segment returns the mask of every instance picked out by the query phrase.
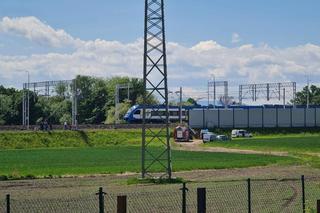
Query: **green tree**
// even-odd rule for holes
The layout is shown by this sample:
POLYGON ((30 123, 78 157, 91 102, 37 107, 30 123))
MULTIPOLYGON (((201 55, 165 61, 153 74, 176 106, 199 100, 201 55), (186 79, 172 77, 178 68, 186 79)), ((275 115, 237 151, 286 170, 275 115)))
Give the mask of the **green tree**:
POLYGON ((11 111, 11 107, 10 107, 12 103, 12 100, 10 96, 2 94, 0 94, 0 125, 2 125, 6 124, 7 116, 10 115, 11 111))
POLYGON ((65 98, 65 97, 70 95, 68 91, 68 86, 64 83, 59 83, 55 88, 55 93, 56 91, 57 95, 63 98, 65 98))
POLYGON ((191 106, 198 105, 198 104, 196 100, 192 98, 188 98, 186 102, 183 103, 183 105, 187 106, 191 106))
MULTIPOLYGON (((12 125, 17 125, 21 124, 22 110, 22 92, 17 90, 13 88, 6 88, 0 85, 0 96, 1 94, 0 101, 0 116, 1 124, 12 125)), ((33 102, 31 102, 29 107, 33 107, 33 102)))
POLYGON ((105 110, 106 102, 108 95, 107 87, 106 86, 106 82, 102 79, 95 78, 86 76, 77 76, 76 83, 79 90, 78 107, 79 123, 85 123, 94 124, 101 123, 105 121, 105 110))
MULTIPOLYGON (((122 119, 127 112, 131 106, 131 102, 129 100, 125 100, 124 102, 119 104, 118 107, 119 120, 122 124, 124 122, 123 119, 122 119)), ((111 107, 106 113, 106 119, 105 123, 107 124, 111 124, 115 123, 116 119, 115 114, 115 107, 111 107)))
MULTIPOLYGON (((121 105, 120 120, 123 116, 132 105, 143 103, 142 97, 144 92, 142 79, 125 77, 114 77, 106 79, 84 76, 76 76, 76 82, 78 90, 78 123, 101 124, 113 118, 110 114, 115 105, 116 84, 126 84, 130 85, 129 100, 128 102, 128 89, 121 89, 119 92, 119 99, 120 103, 125 103, 121 105)), ((70 96, 71 98, 71 92, 68 87, 63 82, 55 87, 56 96, 48 97, 39 96, 30 90, 30 124, 35 124, 40 121, 47 120, 52 124, 56 124, 71 120, 71 110, 72 106, 70 96)), ((0 85, 0 93, 1 97, 0 102, 0 124, 15 125, 21 124, 22 110, 22 103, 23 91, 12 88, 6 88, 0 85)), ((157 98, 152 94, 147 101, 148 104, 159 104, 157 98)))
POLYGON ((308 91, 308 87, 306 85, 302 90, 302 91, 296 93, 296 97, 295 99, 290 102, 292 102, 298 105, 305 105, 307 104, 307 100, 308 94, 309 92, 309 104, 314 105, 319 105, 320 103, 320 87, 314 86, 316 85, 311 85, 308 91))

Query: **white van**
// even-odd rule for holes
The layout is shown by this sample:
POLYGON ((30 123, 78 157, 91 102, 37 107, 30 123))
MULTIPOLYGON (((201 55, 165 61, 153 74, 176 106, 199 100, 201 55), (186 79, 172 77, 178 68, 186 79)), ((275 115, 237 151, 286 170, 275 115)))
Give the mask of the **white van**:
POLYGON ((231 137, 234 138, 243 137, 247 138, 252 137, 252 134, 245 130, 232 130, 231 137))

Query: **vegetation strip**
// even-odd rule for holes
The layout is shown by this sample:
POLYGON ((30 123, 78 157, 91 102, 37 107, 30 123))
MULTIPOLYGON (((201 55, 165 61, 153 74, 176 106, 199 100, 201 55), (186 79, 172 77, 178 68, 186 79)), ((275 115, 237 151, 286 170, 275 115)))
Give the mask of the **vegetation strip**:
MULTIPOLYGON (((50 177, 62 175, 100 174, 110 174, 130 172, 140 172, 140 147, 129 146, 124 147, 111 146, 107 148, 80 148, 46 149, 18 150, 8 150, 0 151, 0 175, 13 179, 24 176, 37 177, 50 177)), ((282 165, 295 164, 299 163, 294 158, 262 155, 251 155, 224 153, 212 153, 194 152, 180 151, 172 150, 174 171, 187 171, 201 169, 214 169, 237 168, 241 168, 270 165, 275 164, 282 165)), ((152 150, 155 154, 161 152, 159 148, 154 147, 152 150)), ((158 166, 151 169, 155 172, 160 171, 161 167, 158 166)))

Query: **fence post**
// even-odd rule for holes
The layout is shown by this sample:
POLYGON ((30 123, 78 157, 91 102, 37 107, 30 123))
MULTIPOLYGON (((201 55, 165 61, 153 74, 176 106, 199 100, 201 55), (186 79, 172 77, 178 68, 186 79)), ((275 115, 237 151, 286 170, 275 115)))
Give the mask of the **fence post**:
POLYGON ((302 203, 303 213, 307 212, 306 211, 305 200, 305 177, 303 174, 301 177, 302 191, 302 203))
POLYGON ((203 107, 202 114, 202 118, 203 122, 202 123, 203 127, 201 128, 205 128, 206 126, 206 122, 205 118, 206 120, 205 115, 205 110, 203 107))
POLYGON ((10 213, 11 212, 10 199, 10 194, 7 194, 6 197, 6 213, 10 213))
POLYGON ((105 211, 104 206, 104 195, 107 193, 103 192, 103 188, 101 187, 100 186, 98 193, 95 194, 99 196, 99 213, 103 213, 105 212, 104 209, 105 211))
POLYGON ((317 200, 317 213, 320 213, 320 200, 317 200))
POLYGON ((197 212, 200 213, 206 213, 206 188, 198 188, 197 191, 197 208, 198 206, 197 212))
POLYGON ((249 177, 247 180, 247 185, 248 199, 248 213, 251 213, 252 211, 251 195, 251 180, 249 177))
POLYGON ((182 190, 182 213, 186 213, 186 194, 188 190, 187 186, 186 188, 186 183, 183 183, 183 187, 179 190, 182 190))
POLYGON ((127 196, 118 196, 117 199, 117 213, 127 213, 127 196))

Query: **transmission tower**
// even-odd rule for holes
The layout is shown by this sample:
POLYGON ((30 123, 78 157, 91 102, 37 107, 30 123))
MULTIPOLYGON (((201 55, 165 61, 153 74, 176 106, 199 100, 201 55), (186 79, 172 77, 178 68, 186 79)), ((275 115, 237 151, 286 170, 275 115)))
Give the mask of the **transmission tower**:
POLYGON ((164 0, 145 0, 145 20, 144 43, 144 66, 143 73, 144 87, 143 102, 144 100, 143 109, 142 145, 142 178, 146 178, 148 176, 154 178, 151 174, 152 169, 159 171, 160 167, 163 174, 159 177, 172 179, 171 150, 170 146, 169 113, 167 75, 166 46, 165 33, 164 10, 164 0), (150 115, 155 115, 159 116, 161 121, 160 130, 150 128, 147 124, 147 120, 150 115), (148 105, 148 101, 151 96, 155 96, 160 101, 161 105, 157 106, 148 105), (150 147, 153 144, 161 144, 161 150, 150 147))

